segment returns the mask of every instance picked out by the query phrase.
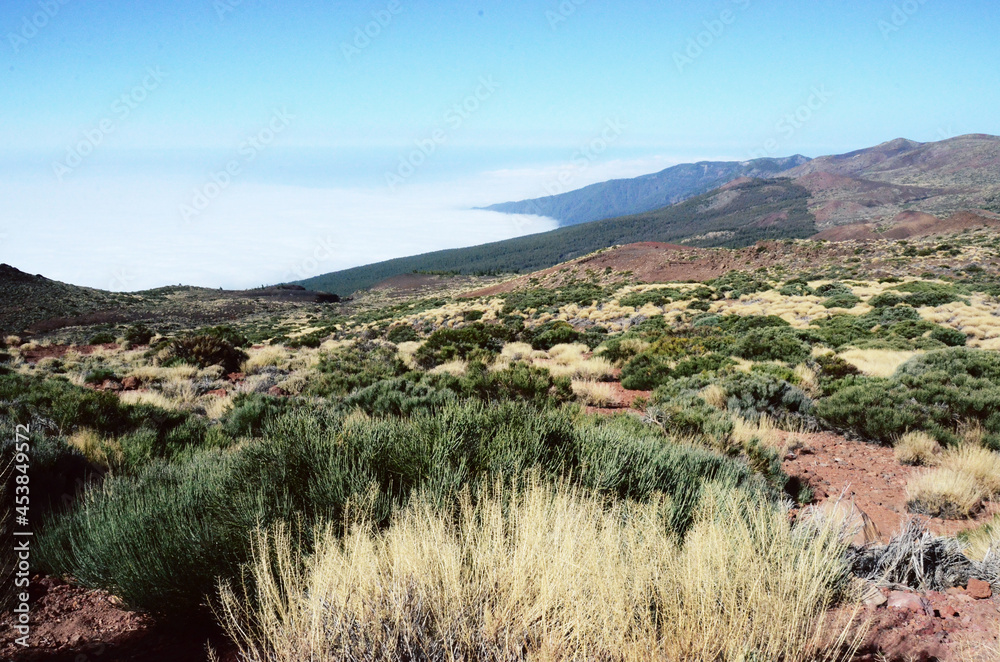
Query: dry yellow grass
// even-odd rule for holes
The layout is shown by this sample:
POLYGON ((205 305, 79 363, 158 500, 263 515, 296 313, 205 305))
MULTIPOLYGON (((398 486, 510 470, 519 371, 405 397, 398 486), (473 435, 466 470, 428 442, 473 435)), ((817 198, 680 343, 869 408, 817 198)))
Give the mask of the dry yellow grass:
POLYGON ((455 376, 460 376, 464 375, 467 369, 467 363, 462 360, 455 360, 437 366, 428 372, 432 374, 447 374, 455 376))
POLYGON ((903 465, 930 466, 936 465, 943 450, 936 439, 924 432, 914 431, 902 435, 894 446, 895 458, 903 465))
POLYGON ((279 367, 287 364, 290 358, 290 351, 281 346, 266 346, 259 349, 252 349, 248 350, 248 357, 243 366, 242 371, 248 374, 252 374, 265 367, 279 367))
POLYGON ((95 431, 90 429, 81 429, 70 435, 67 441, 68 444, 79 451, 93 464, 106 468, 108 465, 108 460, 103 441, 99 434, 95 431))
POLYGON ((611 384, 602 382, 578 380, 572 380, 572 390, 579 400, 585 404, 596 407, 608 407, 615 406, 620 404, 615 390, 611 384))
POLYGON ((971 516, 979 509, 985 495, 973 476, 951 468, 940 467, 920 472, 910 480, 907 486, 908 506, 914 512, 949 518, 962 518, 971 516))
POLYGON ((738 445, 743 446, 755 438, 761 441, 764 445, 784 451, 783 436, 774 421, 768 415, 761 415, 756 422, 751 422, 737 416, 733 418, 734 427, 732 434, 732 438, 738 445))
POLYGON ((258 535, 254 543, 254 595, 223 586, 219 617, 247 660, 299 661, 423 659, 428 661, 491 660, 737 661, 781 659, 790 662, 836 659, 831 642, 842 643, 845 635, 826 630, 826 612, 846 582, 844 530, 831 518, 805 518, 794 530, 785 509, 712 488, 702 500, 698 520, 682 545, 664 528, 661 503, 612 503, 576 490, 533 484, 519 495, 495 488, 476 504, 463 496, 457 517, 441 514, 429 500, 417 498, 384 531, 358 524, 344 538, 331 530, 320 537, 315 553, 305 557, 295 549, 295 537, 284 525, 258 535))
POLYGON ((940 464, 942 468, 948 469, 968 475, 974 480, 985 497, 989 498, 1000 493, 1000 454, 982 447, 965 444, 958 448, 945 454, 942 458, 940 464))
POLYGON ((819 379, 815 371, 804 364, 800 364, 795 368, 794 373, 799 382, 798 385, 805 393, 811 397, 817 397, 820 393, 819 379))
POLYGON ((728 394, 722 386, 717 383, 713 383, 703 389, 699 392, 699 396, 708 404, 718 409, 726 409, 727 405, 728 394))
POLYGON ((120 394, 120 398, 121 402, 132 405, 141 404, 147 404, 170 410, 177 409, 177 404, 158 392, 154 391, 128 391, 120 394))
POLYGON ((547 368, 553 377, 566 377, 573 379, 594 381, 608 378, 614 373, 614 367, 609 361, 601 357, 586 357, 590 350, 586 345, 578 344, 562 344, 552 347, 547 353, 535 351, 532 355, 532 363, 537 366, 547 368))
POLYGON ((233 407, 233 398, 229 395, 222 397, 209 395, 203 402, 206 415, 209 419, 217 420, 223 417, 233 407))
POLYGON ((857 368, 865 375, 876 377, 891 377, 901 364, 924 352, 914 351, 875 350, 871 349, 865 350, 851 349, 841 353, 840 357, 857 368))
POLYGON ((192 366, 183 365, 171 367, 163 367, 150 365, 134 367, 126 376, 132 376, 137 378, 143 383, 167 381, 181 379, 194 379, 198 374, 198 369, 192 366))
POLYGON ((18 336, 14 335, 9 335, 4 338, 4 343, 6 346, 11 348, 20 347, 22 343, 22 339, 18 336))
POLYGON ((420 341, 408 341, 397 344, 397 353, 400 358, 410 369, 415 369, 417 366, 414 360, 414 355, 424 343, 420 341))

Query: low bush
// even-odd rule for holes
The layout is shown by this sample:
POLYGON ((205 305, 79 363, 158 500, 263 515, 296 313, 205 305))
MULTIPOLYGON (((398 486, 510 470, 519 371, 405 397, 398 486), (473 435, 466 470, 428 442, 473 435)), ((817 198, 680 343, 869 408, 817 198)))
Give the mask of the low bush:
POLYGON ((419 335, 411 325, 397 325, 390 327, 386 334, 386 339, 390 342, 397 344, 404 342, 411 342, 419 340, 419 335))
POLYGON ((919 355, 902 364, 892 378, 847 377, 839 382, 835 393, 819 403, 818 414, 832 425, 852 430, 868 438, 885 442, 910 430, 924 430, 946 445, 955 445, 960 421, 973 421, 983 427, 983 443, 997 448, 1000 444, 1000 353, 963 348, 952 348, 919 355))
POLYGON ((530 343, 535 350, 548 350, 557 345, 576 343, 582 335, 573 328, 567 321, 557 321, 548 322, 533 330, 522 334, 525 341, 530 343))
POLYGON ((117 339, 113 333, 107 332, 100 332, 91 336, 88 341, 88 344, 93 345, 111 344, 117 342, 117 339))
POLYGON ((246 353, 236 347, 228 341, 218 336, 202 334, 176 339, 170 343, 162 360, 164 365, 174 365, 182 363, 202 368, 207 368, 211 366, 221 366, 226 373, 238 372, 242 364, 248 357, 246 353))
POLYGON ((408 370, 407 366, 400 358, 393 347, 362 342, 326 353, 322 353, 318 365, 318 374, 311 379, 306 391, 307 395, 330 396, 345 396, 383 380, 390 379, 404 375, 408 370))
POLYGON ((803 391, 785 380, 775 376, 759 373, 749 374, 735 371, 720 382, 720 386, 727 394, 726 408, 729 412, 752 422, 758 421, 764 415, 776 421, 786 422, 792 419, 803 419, 812 415, 814 411, 813 402, 803 391))
POLYGON ((251 555, 246 542, 252 531, 280 520, 302 522, 302 542, 310 544, 314 524, 343 520, 349 508, 368 516, 374 524, 388 524, 396 507, 418 490, 438 504, 451 504, 462 489, 481 480, 517 480, 534 472, 553 478, 565 475, 580 485, 622 498, 646 500, 666 495, 671 499, 663 521, 680 536, 691 527, 699 497, 712 482, 741 488, 758 499, 777 497, 744 463, 684 445, 667 442, 662 434, 630 417, 602 420, 589 418, 574 422, 572 412, 540 410, 523 403, 471 404, 449 404, 432 415, 420 414, 404 419, 298 411, 265 424, 264 437, 225 454, 207 451, 170 465, 154 463, 138 477, 113 476, 65 516, 48 522, 39 536, 36 560, 43 572, 74 575, 84 585, 112 589, 129 605, 180 619, 200 618, 219 578, 234 580, 251 555))
POLYGON ((780 361, 793 364, 799 364, 810 356, 811 349, 809 345, 800 339, 793 330, 777 327, 768 327, 749 330, 738 339, 733 347, 733 355, 752 361, 780 361))
POLYGON ((107 368, 99 367, 86 373, 84 379, 85 383, 90 384, 101 384, 108 380, 116 380, 118 379, 114 371, 107 368))
POLYGON ((154 334, 146 325, 140 323, 128 327, 124 334, 124 341, 130 346, 148 345, 154 334))
POLYGON ((459 328, 442 328, 434 331, 417 351, 413 358, 417 364, 426 369, 459 359, 465 360, 482 355, 488 356, 498 354, 505 343, 515 339, 513 332, 507 326, 492 324, 488 325, 480 322, 475 322, 459 328))

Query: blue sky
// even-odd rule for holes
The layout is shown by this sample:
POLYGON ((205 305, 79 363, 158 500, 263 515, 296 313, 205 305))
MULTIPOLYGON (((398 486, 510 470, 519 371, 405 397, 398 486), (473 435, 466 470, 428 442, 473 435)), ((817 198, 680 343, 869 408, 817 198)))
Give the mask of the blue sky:
POLYGON ((419 231, 425 219, 405 216, 407 207, 456 211, 470 205, 541 194, 552 171, 586 157, 573 185, 651 171, 680 161, 849 151, 899 137, 928 141, 971 132, 1000 133, 1000 88, 996 84, 1000 20, 988 2, 930 0, 818 3, 752 0, 697 2, 471 0, 463 2, 412 0, 278 2, 274 0, 183 0, 163 1, 4 0, 0 13, 0 260, 74 282, 107 288, 106 270, 84 252, 69 259, 23 229, 26 223, 66 237, 66 246, 93 249, 103 263, 147 265, 123 289, 196 279, 203 285, 240 286, 287 278, 287 264, 308 250, 316 228, 339 234, 345 251, 325 269, 547 228, 480 213, 452 214, 455 226, 419 231), (292 242, 262 263, 254 250, 279 220, 292 242), (178 210, 193 203, 234 162, 236 173, 195 217, 178 210), (227 253, 225 237, 204 229, 210 217, 218 228, 243 228, 244 253, 227 253), (150 224, 178 226, 173 236, 127 231, 109 247, 109 231, 150 224), (382 222, 382 242, 353 243, 353 228, 382 222), (587 152, 610 122, 622 128, 598 150, 587 152), (257 200, 251 215, 232 197, 257 200), (91 201, 85 213, 78 208, 81 195, 91 201))

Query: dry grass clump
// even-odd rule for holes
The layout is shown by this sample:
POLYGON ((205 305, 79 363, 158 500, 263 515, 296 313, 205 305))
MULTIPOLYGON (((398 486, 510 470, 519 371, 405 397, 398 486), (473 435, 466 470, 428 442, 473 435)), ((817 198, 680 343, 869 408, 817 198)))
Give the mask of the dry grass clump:
POLYGON ((397 353, 399 357, 408 368, 415 369, 418 367, 414 360, 414 355, 424 343, 420 341, 405 341, 407 342, 402 342, 397 345, 397 353))
POLYGON ((144 383, 152 383, 176 380, 191 379, 195 378, 198 374, 198 368, 187 365, 181 365, 170 367, 164 367, 149 365, 136 367, 129 372, 127 376, 135 377, 144 383))
POLYGON ((577 398, 585 404, 596 407, 611 407, 621 405, 614 388, 610 383, 579 380, 573 380, 571 384, 573 391, 577 398))
POLYGON ((287 364, 290 358, 290 353, 283 346, 266 346, 262 348, 248 350, 248 357, 243 366, 243 372, 249 374, 254 373, 265 367, 280 367, 287 364))
POLYGON ((4 338, 4 343, 6 347, 13 348, 20 347, 22 343, 22 339, 18 336, 14 335, 9 335, 4 338))
POLYGON ((818 376, 816 372, 805 364, 798 364, 794 370, 794 374, 798 380, 798 386, 808 395, 814 398, 820 395, 821 389, 820 389, 818 376))
POLYGON ((609 378, 614 373, 614 368, 611 362, 601 357, 588 357, 590 350, 585 344, 560 344, 552 347, 547 354, 543 352, 533 352, 533 365, 548 369, 552 377, 568 377, 572 379, 595 381, 609 378))
POLYGON ((93 430, 84 428, 74 433, 67 439, 67 443, 72 447, 77 449, 90 462, 98 466, 108 467, 108 460, 103 440, 97 432, 93 430))
POLYGON ((949 468, 940 467, 919 473, 907 484, 907 506, 913 512, 938 517, 957 519, 971 516, 980 508, 984 495, 974 477, 966 473, 949 468))
POLYGON ((221 419, 233 406, 233 400, 232 396, 227 395, 222 397, 210 396, 203 403, 207 418, 214 420, 221 419))
POLYGON ((544 353, 538 352, 532 348, 530 344, 521 342, 514 342, 504 345, 501 351, 501 357, 505 358, 511 361, 520 361, 529 360, 537 355, 544 355, 544 353))
POLYGON ((447 374, 458 377, 464 375, 467 369, 467 363, 462 360, 455 360, 438 365, 429 371, 432 374, 447 374))
POLYGON ((825 630, 825 614, 846 582, 844 531, 832 520, 813 519, 791 528, 784 507, 763 505, 739 492, 713 489, 703 498, 698 520, 682 546, 663 522, 664 504, 613 502, 568 487, 551 487, 535 482, 519 493, 494 487, 475 504, 465 493, 455 516, 440 511, 429 499, 415 498, 383 532, 362 523, 341 538, 332 528, 320 537, 314 554, 304 555, 296 547, 296 536, 283 525, 255 537, 252 571, 254 596, 223 586, 219 617, 247 660, 291 661, 362 660, 528 660, 715 661, 778 660, 793 662, 838 658, 829 652, 845 639, 825 630))
POLYGON ((925 432, 915 431, 904 434, 894 445, 895 457, 901 464, 919 466, 932 466, 936 464, 942 452, 942 448, 935 438, 925 432))
POLYGON ((699 392, 699 396, 708 404, 718 409, 723 410, 727 408, 727 404, 728 394, 724 388, 718 383, 714 383, 707 386, 699 392))
POLYGON ((972 444, 964 444, 958 448, 942 454, 935 468, 917 475, 907 487, 909 497, 908 505, 916 512, 945 517, 966 517, 976 512, 985 500, 1000 495, 1000 454, 972 444))
POLYGON ((893 375, 898 367, 915 356, 925 352, 914 351, 875 350, 871 349, 865 350, 851 349, 840 354, 841 358, 853 365, 865 375, 876 377, 889 377, 893 375))
POLYGON ((154 391, 127 391, 119 394, 119 398, 121 402, 131 405, 146 404, 169 410, 173 410, 178 408, 177 404, 158 392, 154 391))
POLYGON ((941 467, 968 475, 973 478, 985 496, 989 498, 1000 493, 1000 454, 981 447, 965 444, 957 449, 949 452, 944 455, 940 463, 941 467))
POLYGON ((766 415, 761 415, 757 421, 753 422, 748 421, 738 416, 733 417, 733 426, 732 438, 738 445, 744 446, 755 438, 765 445, 774 448, 778 448, 784 451, 784 444, 782 432, 772 418, 766 415))

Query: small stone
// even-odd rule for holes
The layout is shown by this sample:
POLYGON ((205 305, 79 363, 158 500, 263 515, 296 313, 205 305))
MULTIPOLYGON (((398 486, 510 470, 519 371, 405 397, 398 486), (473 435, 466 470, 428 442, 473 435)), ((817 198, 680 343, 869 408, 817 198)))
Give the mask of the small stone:
POLYGON ((990 583, 975 578, 969 580, 966 590, 966 594, 975 599, 989 599, 992 595, 992 589, 990 583))
POLYGON ((137 377, 133 376, 129 376, 124 379, 122 383, 123 389, 128 391, 137 390, 141 386, 141 382, 137 377))
POLYGON ((918 613, 925 612, 921 598, 917 594, 900 591, 891 591, 888 597, 887 606, 890 608, 902 609, 918 613))
POLYGON ((268 395, 278 397, 283 397, 288 395, 287 391, 286 391, 280 387, 276 386, 272 386, 268 391, 268 395))
POLYGON ((881 590, 874 586, 869 586, 863 596, 863 601, 865 605, 876 607, 886 604, 888 600, 881 590))

